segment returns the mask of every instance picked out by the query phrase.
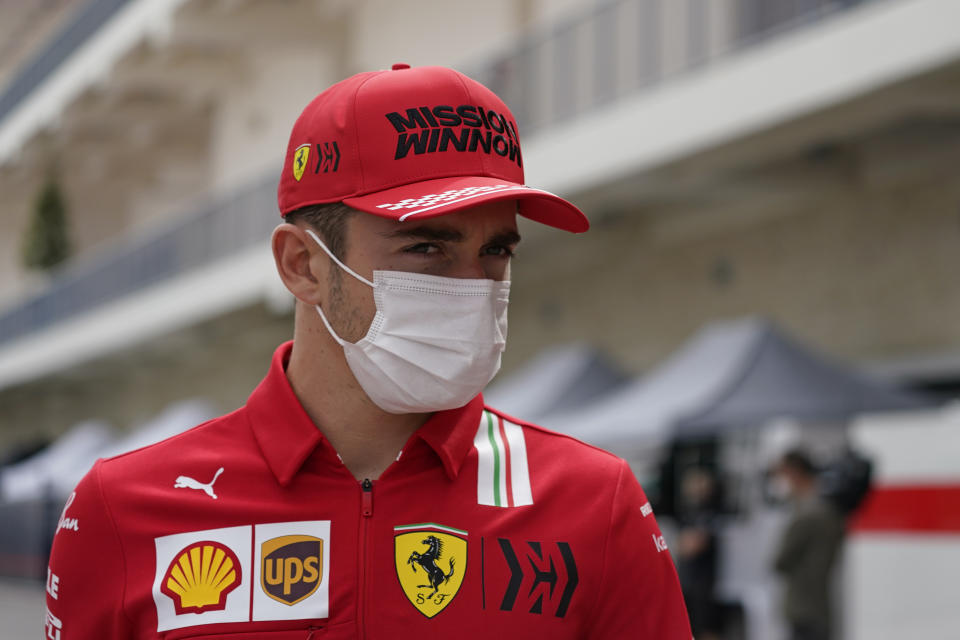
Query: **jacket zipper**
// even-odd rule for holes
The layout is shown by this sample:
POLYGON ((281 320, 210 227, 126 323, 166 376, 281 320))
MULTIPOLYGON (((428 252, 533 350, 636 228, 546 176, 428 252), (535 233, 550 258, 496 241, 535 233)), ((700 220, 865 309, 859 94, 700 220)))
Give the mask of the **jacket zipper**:
POLYGON ((373 513, 373 482, 367 477, 361 484, 361 510, 360 561, 358 587, 359 602, 358 607, 358 636, 360 640, 365 639, 365 618, 367 598, 366 589, 366 578, 368 558, 368 545, 367 541, 369 521, 373 513))
POLYGON ((373 484, 370 479, 364 479, 361 485, 362 491, 362 514, 364 517, 368 517, 372 516, 373 510, 372 490, 373 484))

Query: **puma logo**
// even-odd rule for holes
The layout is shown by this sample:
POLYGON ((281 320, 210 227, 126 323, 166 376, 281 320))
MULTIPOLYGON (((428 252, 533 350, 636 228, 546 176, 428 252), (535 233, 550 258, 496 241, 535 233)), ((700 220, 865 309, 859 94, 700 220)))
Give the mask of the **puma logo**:
POLYGON ((174 488, 186 488, 205 491, 204 492, 213 499, 217 499, 217 495, 213 492, 213 486, 220 474, 224 471, 223 467, 219 468, 210 482, 205 484, 198 481, 193 478, 184 475, 178 476, 174 484, 174 488))

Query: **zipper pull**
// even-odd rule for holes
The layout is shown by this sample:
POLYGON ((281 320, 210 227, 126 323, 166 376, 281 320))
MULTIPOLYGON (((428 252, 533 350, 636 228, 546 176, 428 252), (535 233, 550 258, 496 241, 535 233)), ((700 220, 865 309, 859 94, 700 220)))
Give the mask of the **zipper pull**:
POLYGON ((362 493, 362 515, 366 517, 372 516, 373 512, 372 485, 373 487, 372 481, 368 478, 361 483, 362 493))

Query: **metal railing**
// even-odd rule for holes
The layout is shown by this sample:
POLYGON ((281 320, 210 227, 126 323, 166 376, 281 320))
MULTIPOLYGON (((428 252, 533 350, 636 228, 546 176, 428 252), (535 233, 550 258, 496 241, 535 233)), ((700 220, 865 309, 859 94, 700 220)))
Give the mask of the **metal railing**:
MULTIPOLYGON (((882 0, 614 0, 594 5, 589 12, 548 31, 527 37, 509 52, 470 73, 497 93, 511 106, 524 134, 557 124, 681 73, 710 63, 714 59, 802 25, 820 21, 854 6, 882 0), (661 27, 671 17, 679 28, 666 34, 661 27)), ((110 253, 67 267, 43 293, 0 316, 0 343, 6 342, 196 268, 265 239, 277 221, 275 195, 276 175, 268 178, 188 217, 174 227, 147 240, 125 240, 110 253)), ((90 3, 63 32, 71 36, 53 44, 18 77, 0 100, 0 119, 90 34, 128 0, 96 0, 90 3)))
POLYGON ((545 31, 532 33, 507 52, 467 72, 498 94, 511 108, 525 136, 644 89, 681 73, 700 68, 719 58, 803 26, 822 21, 853 7, 882 0, 606 0, 593 5, 587 11, 545 31))
POLYGON ((271 176, 189 215, 166 230, 147 237, 118 242, 105 251, 68 266, 54 277, 53 281, 43 293, 5 313, 0 314, 0 344, 9 341, 141 290, 152 285, 232 255, 259 242, 266 243, 272 230, 280 220, 276 200, 277 176, 271 176))
POLYGON ((0 95, 0 123, 30 94, 39 86, 66 60, 123 7, 132 0, 91 0, 78 9, 59 32, 53 37, 41 51, 16 73, 0 95))

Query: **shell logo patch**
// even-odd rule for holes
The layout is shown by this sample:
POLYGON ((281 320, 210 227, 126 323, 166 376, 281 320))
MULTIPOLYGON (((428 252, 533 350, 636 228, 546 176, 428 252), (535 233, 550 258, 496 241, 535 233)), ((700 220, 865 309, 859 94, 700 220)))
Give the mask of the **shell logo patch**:
POLYGON ((306 169, 312 145, 308 143, 298 146, 294 152, 293 157, 292 169, 295 180, 299 182, 301 179, 306 169))
POLYGON ((434 617, 450 604, 462 585, 467 567, 467 531, 433 523, 398 526, 394 528, 395 563, 399 583, 406 597, 415 608, 428 618, 434 617))
POLYGON ((229 547, 215 541, 202 541, 190 545, 182 550, 173 560, 167 569, 161 584, 161 592, 172 599, 178 616, 188 612, 197 613, 226 609, 226 596, 240 585, 242 576, 239 559, 229 547))
POLYGON ((264 541, 261 546, 261 588, 271 598, 286 605, 291 606, 304 600, 314 593, 320 585, 323 565, 323 539, 306 535, 287 535, 264 541))
POLYGON ((154 538, 156 552, 155 573, 152 594, 157 613, 157 632, 207 624, 229 622, 247 622, 250 616, 252 525, 180 533, 154 538))

